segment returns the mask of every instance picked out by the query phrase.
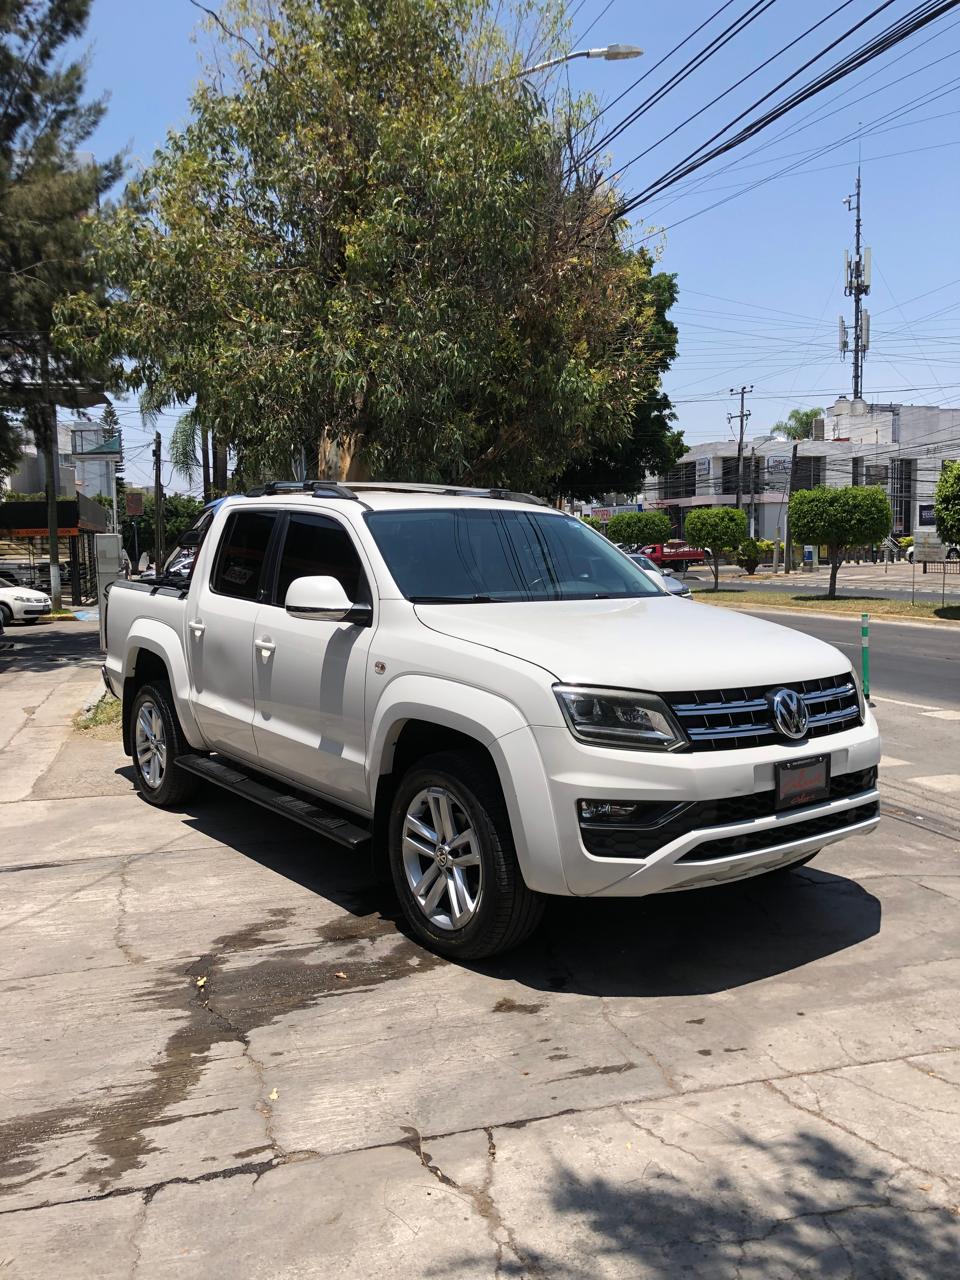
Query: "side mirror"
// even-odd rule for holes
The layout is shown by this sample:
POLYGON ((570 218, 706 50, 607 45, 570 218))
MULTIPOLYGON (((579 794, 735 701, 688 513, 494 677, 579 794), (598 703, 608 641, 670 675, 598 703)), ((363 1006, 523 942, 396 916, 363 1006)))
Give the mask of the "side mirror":
POLYGON ((328 576, 310 576, 295 579, 288 588, 284 604, 287 614, 301 619, 334 622, 346 621, 359 625, 369 625, 372 619, 372 608, 369 604, 351 602, 338 579, 328 576))

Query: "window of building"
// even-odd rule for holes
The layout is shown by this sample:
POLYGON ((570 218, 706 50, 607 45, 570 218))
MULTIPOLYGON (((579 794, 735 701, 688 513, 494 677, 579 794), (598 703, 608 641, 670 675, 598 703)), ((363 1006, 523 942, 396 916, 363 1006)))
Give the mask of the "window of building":
POLYGON ((274 600, 277 605, 283 606, 289 586, 296 578, 317 576, 332 577, 338 581, 351 602, 368 602, 371 597, 357 551, 347 531, 334 519, 306 514, 291 514, 284 539, 274 600))
POLYGON ((857 486, 864 484, 863 473, 863 457, 854 457, 852 460, 852 485, 857 486))
POLYGON ((229 518, 218 552, 211 581, 211 589, 219 594, 252 601, 258 599, 266 553, 276 517, 274 512, 236 512, 229 518))
POLYGON ((824 464, 825 460, 822 456, 818 457, 809 457, 797 456, 793 484, 794 491, 818 487, 824 483, 824 464))
MULTIPOLYGON (((751 484, 751 458, 746 456, 742 458, 741 475, 741 489, 744 494, 761 492, 761 474, 762 458, 756 456, 753 460, 753 475, 751 484)), ((737 491, 737 461, 736 457, 722 459, 722 479, 721 492, 725 495, 735 495, 737 491)))
POLYGON ((696 460, 684 463, 680 463, 660 478, 659 493, 659 498, 683 498, 696 496, 696 460))

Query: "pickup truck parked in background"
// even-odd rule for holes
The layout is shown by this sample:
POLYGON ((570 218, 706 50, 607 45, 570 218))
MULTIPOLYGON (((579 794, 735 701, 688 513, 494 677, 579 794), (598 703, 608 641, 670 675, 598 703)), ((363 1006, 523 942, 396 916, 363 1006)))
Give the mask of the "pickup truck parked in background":
POLYGON ((640 548, 640 553, 646 556, 660 568, 685 569, 694 565, 705 563, 705 551, 691 547, 679 540, 672 540, 662 544, 653 544, 640 548))
POLYGON ((205 512, 154 583, 117 580, 105 605, 106 683, 123 701, 123 737, 144 800, 180 808, 202 782, 216 784, 387 864, 409 926, 421 941, 448 956, 478 957, 515 945, 535 928, 546 895, 634 896, 730 881, 800 865, 829 843, 877 825, 879 734, 846 656, 814 638, 757 619, 671 597, 615 547, 580 521, 518 494, 414 485, 316 484, 301 487, 273 485, 205 512))

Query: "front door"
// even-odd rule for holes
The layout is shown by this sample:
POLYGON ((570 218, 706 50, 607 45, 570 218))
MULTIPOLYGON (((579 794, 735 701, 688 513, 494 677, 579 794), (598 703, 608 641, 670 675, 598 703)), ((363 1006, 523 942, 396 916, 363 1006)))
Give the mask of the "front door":
POLYGON ((190 666, 195 715, 208 745, 239 759, 256 759, 256 747, 253 730, 254 706, 254 626, 262 594, 268 550, 278 513, 246 509, 228 517, 210 574, 187 599, 188 614, 185 640, 190 666))
POLYGON ((263 768, 351 806, 366 809, 364 689, 368 654, 376 622, 371 626, 303 619, 288 615, 283 607, 289 583, 304 575, 337 577, 351 602, 372 602, 369 580, 350 530, 333 517, 296 512, 289 515, 284 532, 274 590, 257 612, 254 640, 254 736, 263 768))

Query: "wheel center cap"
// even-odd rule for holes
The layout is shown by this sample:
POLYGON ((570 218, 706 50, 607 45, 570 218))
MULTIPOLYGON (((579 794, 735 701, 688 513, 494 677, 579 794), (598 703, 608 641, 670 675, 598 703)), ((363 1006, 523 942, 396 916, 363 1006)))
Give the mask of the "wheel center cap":
POLYGON ((446 866, 449 860, 450 854, 449 848, 446 844, 442 844, 437 847, 435 858, 437 866, 442 868, 446 866))

